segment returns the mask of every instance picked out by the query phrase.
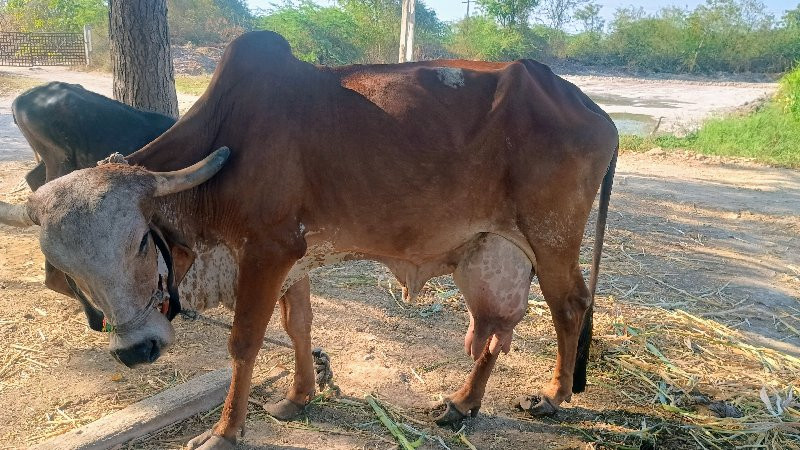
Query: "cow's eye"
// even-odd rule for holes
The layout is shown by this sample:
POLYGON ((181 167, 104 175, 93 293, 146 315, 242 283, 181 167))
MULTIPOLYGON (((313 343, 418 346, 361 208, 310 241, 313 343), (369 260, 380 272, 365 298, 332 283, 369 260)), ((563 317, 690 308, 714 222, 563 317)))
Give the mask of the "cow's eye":
POLYGON ((140 244, 139 249, 139 253, 140 255, 144 255, 146 253, 148 245, 149 239, 149 233, 144 235, 140 244))

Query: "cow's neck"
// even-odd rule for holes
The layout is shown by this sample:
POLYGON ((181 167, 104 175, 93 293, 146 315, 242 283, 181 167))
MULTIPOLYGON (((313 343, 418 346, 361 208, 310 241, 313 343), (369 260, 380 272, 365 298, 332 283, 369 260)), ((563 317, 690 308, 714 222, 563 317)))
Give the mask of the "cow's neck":
POLYGON ((173 257, 176 261, 176 266, 180 265, 182 255, 178 254, 178 247, 188 249, 193 258, 191 265, 182 278, 178 287, 183 307, 187 309, 200 310, 222 305, 233 309, 235 298, 239 255, 242 243, 231 242, 215 224, 213 211, 207 211, 208 205, 213 203, 200 198, 205 194, 202 189, 196 188, 181 193, 157 199, 152 223, 163 232, 173 250, 173 257))
POLYGON ((200 98, 184 116, 164 133, 147 145, 126 158, 129 163, 142 166, 153 171, 173 171, 185 168, 201 160, 215 148, 211 148, 218 133, 219 126, 223 118, 212 114, 217 109, 206 107, 206 98, 200 98))

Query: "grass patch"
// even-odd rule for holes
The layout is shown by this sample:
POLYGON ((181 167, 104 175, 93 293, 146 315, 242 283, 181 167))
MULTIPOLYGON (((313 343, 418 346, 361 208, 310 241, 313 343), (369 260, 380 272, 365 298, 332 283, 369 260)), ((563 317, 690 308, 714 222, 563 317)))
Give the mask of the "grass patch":
POLYGON ((627 135, 620 138, 620 147, 625 150, 646 151, 655 147, 666 149, 685 149, 707 155, 751 158, 755 161, 775 166, 791 168, 800 168, 800 65, 781 79, 781 88, 775 97, 756 111, 746 116, 732 116, 708 120, 699 130, 681 138, 670 135, 640 137, 627 135))
POLYGON ((3 72, 0 72, 0 96, 5 96, 18 95, 25 91, 41 84, 42 84, 42 81, 22 76, 15 75, 3 72))
POLYGON ((682 138, 669 135, 650 137, 622 136, 620 144, 622 149, 636 151, 646 151, 655 147, 661 147, 665 149, 688 149, 702 154, 711 155, 752 158, 758 162, 781 167, 800 168, 800 121, 785 112, 779 104, 772 102, 750 115, 742 117, 729 117, 709 120, 698 130, 682 138))
POLYGON ((211 75, 199 75, 195 76, 185 75, 176 76, 175 80, 176 90, 180 93, 192 95, 201 95, 206 89, 211 79, 211 75))

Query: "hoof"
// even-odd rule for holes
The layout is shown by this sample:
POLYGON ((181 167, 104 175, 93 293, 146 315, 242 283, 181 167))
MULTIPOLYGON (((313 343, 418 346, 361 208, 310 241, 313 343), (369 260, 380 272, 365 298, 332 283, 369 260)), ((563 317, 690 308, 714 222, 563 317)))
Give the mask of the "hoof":
POLYGON ((209 430, 194 438, 188 443, 186 448, 189 450, 234 450, 237 444, 221 436, 214 435, 212 430, 209 430))
POLYGON ((474 408, 469 411, 469 414, 463 413, 449 400, 445 400, 445 402, 437 405, 431 412, 433 414, 444 408, 444 411, 434 418, 435 423, 439 426, 443 427, 450 426, 455 430, 460 428, 464 419, 468 417, 476 417, 479 411, 480 405, 474 408))
POLYGON ((516 408, 523 411, 527 411, 532 416, 536 417, 547 416, 551 416, 557 414, 558 408, 554 406, 543 396, 534 395, 536 396, 522 396, 515 399, 513 403, 516 408))
POLYGON ((295 419, 303 413, 305 409, 305 405, 297 404, 286 398, 276 403, 264 405, 264 409, 270 416, 283 421, 287 421, 295 419))
POLYGON ((315 380, 320 391, 323 391, 326 386, 332 384, 333 374, 330 363, 330 359, 327 353, 321 348, 317 347, 312 350, 313 361, 315 374, 315 380))

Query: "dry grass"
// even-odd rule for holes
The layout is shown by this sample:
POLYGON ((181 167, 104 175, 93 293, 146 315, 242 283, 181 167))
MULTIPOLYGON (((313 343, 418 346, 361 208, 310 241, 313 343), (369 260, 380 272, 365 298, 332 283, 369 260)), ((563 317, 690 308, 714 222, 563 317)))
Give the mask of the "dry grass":
POLYGON ((748 343, 738 331, 678 309, 673 311, 661 308, 648 308, 637 312, 635 318, 618 315, 613 322, 613 333, 600 336, 599 341, 601 349, 599 370, 594 371, 594 383, 606 385, 638 404, 652 404, 659 407, 679 425, 685 428, 702 448, 726 448, 732 446, 756 448, 790 448, 800 446, 800 404, 796 400, 800 383, 800 359, 748 343))
POLYGON ((0 96, 16 96, 22 92, 41 84, 42 84, 42 81, 27 77, 14 75, 0 71, 0 96))

